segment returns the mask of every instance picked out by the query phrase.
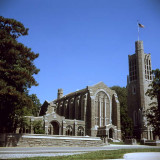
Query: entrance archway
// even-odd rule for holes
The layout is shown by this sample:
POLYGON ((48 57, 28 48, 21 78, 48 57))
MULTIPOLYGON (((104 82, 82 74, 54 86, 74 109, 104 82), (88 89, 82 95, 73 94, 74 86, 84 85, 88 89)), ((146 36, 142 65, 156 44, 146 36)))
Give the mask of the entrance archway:
POLYGON ((114 131, 111 127, 109 130, 109 138, 112 138, 113 140, 113 135, 114 131))
POLYGON ((56 121, 52 121, 51 124, 52 125, 51 134, 55 135, 59 135, 59 131, 60 127, 58 122, 56 121))

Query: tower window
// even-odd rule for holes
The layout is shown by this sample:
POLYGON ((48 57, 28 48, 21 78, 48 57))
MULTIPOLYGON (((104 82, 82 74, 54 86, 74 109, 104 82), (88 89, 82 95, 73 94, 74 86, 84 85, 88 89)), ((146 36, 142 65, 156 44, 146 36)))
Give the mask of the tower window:
POLYGON ((132 86, 132 94, 136 94, 136 87, 134 86, 132 86))
POLYGON ((137 70, 136 63, 136 59, 135 58, 130 60, 129 61, 129 69, 130 81, 133 81, 137 79, 137 75, 136 68, 137 70))
POLYGON ((137 112, 135 110, 133 113, 134 126, 138 125, 137 124, 137 120, 138 116, 137 118, 137 112))

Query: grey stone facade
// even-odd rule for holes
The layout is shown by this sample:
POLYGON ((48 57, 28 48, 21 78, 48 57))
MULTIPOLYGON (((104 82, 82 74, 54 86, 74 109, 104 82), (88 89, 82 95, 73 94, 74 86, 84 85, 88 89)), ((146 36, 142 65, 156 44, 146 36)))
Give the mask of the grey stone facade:
POLYGON ((147 125, 147 121, 145 116, 146 112, 146 110, 150 108, 149 104, 153 101, 151 101, 150 97, 146 96, 146 91, 148 90, 149 86, 148 86, 152 81, 152 75, 151 71, 152 71, 151 61, 151 57, 150 53, 148 54, 144 53, 143 45, 143 41, 136 41, 135 44, 135 54, 131 55, 128 56, 129 62, 129 75, 127 78, 128 98, 128 107, 129 115, 133 121, 134 127, 134 136, 135 136, 139 139, 145 138, 148 139, 153 139, 152 129, 153 128, 147 125))
POLYGON ((57 99, 53 101, 49 102, 45 101, 41 108, 40 115, 44 117, 45 133, 49 135, 58 135, 81 136, 86 136, 86 135, 95 137, 98 136, 106 138, 117 139, 121 139, 120 113, 120 105, 116 93, 105 85, 103 82, 101 82, 93 86, 88 86, 81 90, 71 93, 67 95, 63 96, 63 90, 61 89, 58 90, 57 99))

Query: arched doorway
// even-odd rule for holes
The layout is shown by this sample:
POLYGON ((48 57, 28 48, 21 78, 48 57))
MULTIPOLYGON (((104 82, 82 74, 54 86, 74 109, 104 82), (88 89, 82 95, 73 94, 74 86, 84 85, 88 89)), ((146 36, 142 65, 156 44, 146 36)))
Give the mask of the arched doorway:
POLYGON ((51 129, 50 133, 51 131, 51 134, 55 135, 59 135, 59 131, 60 127, 58 122, 56 121, 52 121, 51 124, 52 125, 51 129))
POLYGON ((114 131, 111 127, 109 130, 109 138, 112 138, 113 140, 113 135, 114 131))

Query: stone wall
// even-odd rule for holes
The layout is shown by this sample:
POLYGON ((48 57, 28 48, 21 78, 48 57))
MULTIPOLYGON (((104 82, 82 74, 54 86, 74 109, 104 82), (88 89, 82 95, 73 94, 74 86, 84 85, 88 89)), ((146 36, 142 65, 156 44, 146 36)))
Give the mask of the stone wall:
POLYGON ((137 145, 137 140, 133 138, 131 139, 125 139, 125 144, 130 145, 137 145))
POLYGON ((61 136, 52 136, 42 135, 38 135, 32 134, 34 135, 28 134, 0 134, 0 147, 30 147, 53 146, 79 146, 83 147, 94 146, 99 146, 104 145, 103 141, 100 138, 96 137, 89 137, 85 136, 81 137, 71 136, 73 137, 61 136))

